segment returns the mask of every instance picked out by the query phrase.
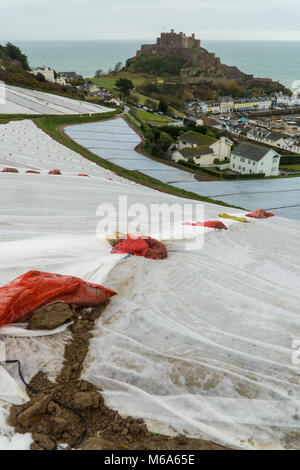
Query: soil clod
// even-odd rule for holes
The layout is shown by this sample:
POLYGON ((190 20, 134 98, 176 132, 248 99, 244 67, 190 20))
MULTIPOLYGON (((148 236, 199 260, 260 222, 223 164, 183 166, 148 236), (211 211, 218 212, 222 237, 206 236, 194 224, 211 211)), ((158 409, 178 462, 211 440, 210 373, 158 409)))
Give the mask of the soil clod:
POLYGON ((61 303, 53 303, 53 304, 43 307, 39 310, 30 318, 29 323, 29 328, 33 330, 50 330, 55 329, 59 327, 67 322, 71 320, 74 315, 73 311, 69 305, 61 303))

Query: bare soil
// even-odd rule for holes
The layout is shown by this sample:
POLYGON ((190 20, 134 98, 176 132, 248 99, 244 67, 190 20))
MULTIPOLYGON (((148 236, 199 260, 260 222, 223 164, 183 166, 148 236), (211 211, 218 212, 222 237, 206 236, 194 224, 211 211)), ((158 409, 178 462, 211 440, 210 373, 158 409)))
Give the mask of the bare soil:
MULTIPOLYGON (((95 322, 99 317, 105 307, 94 309, 82 309, 72 313, 73 324, 70 328, 72 332, 72 340, 65 348, 65 361, 55 384, 51 383, 43 373, 39 372, 31 381, 29 386, 40 391, 40 394, 27 390, 31 401, 22 406, 12 406, 9 421, 19 433, 31 433, 34 441, 31 450, 55 450, 61 444, 68 444, 68 449, 72 449, 75 443, 84 431, 84 425, 80 417, 76 415, 73 411, 58 404, 56 400, 70 405, 84 416, 88 427, 87 433, 83 440, 76 448, 84 450, 225 450, 225 448, 209 441, 188 438, 184 436, 169 437, 149 432, 145 423, 141 419, 125 418, 121 417, 119 413, 106 407, 100 392, 91 384, 80 379, 83 367, 83 363, 87 353, 95 322)), ((52 304, 51 309, 45 308, 37 315, 37 319, 32 321, 37 328, 53 325, 53 321, 48 322, 50 312, 55 320, 54 325, 58 325, 60 316, 65 321, 65 315, 71 312, 59 304, 52 304)))

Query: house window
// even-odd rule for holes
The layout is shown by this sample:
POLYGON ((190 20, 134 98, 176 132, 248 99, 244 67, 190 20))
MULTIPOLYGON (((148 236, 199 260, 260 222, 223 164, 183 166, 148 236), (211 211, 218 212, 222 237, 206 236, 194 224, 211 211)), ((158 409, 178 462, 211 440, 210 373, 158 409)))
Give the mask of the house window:
POLYGON ((241 162, 245 162, 245 158, 241 158, 240 160, 241 162))
POLYGON ((272 172, 274 172, 278 169, 276 167, 272 167, 272 172))
POLYGON ((253 164, 254 167, 255 163, 254 160, 252 164, 253 164))

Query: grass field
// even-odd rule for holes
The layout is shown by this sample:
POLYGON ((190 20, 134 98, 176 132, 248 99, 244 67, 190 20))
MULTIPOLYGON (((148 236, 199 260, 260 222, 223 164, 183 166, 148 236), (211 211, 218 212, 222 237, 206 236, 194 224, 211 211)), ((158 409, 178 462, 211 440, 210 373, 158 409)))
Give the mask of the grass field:
POLYGON ((149 124, 156 124, 158 125, 163 124, 161 125, 167 124, 171 121, 166 118, 165 117, 150 113, 144 110, 134 108, 131 112, 133 116, 137 118, 140 121, 149 124))
MULTIPOLYGON (((165 80, 160 77, 150 76, 146 74, 127 72, 120 72, 118 73, 114 73, 107 75, 105 75, 99 78, 95 78, 91 79, 92 82, 103 87, 111 92, 116 96, 120 96, 119 95, 118 91, 114 88, 116 80, 120 78, 124 78, 128 79, 132 81, 135 87, 140 86, 150 81, 150 82, 158 80, 165 80)), ((149 97, 134 90, 133 94, 139 98, 139 104, 144 106, 147 99, 150 99, 158 104, 158 100, 149 97)), ((185 114, 178 110, 172 107, 169 107, 170 114, 175 115, 175 114, 183 118, 185 114)))
POLYGON ((293 169, 300 172, 300 163, 295 163, 297 164, 292 164, 282 165, 282 168, 287 168, 292 170, 293 169))
POLYGON ((116 80, 121 79, 119 78, 124 78, 128 79, 132 81, 135 87, 140 86, 147 82, 160 79, 159 78, 137 73, 123 72, 114 73, 96 78, 91 79, 92 82, 103 87, 112 92, 117 92, 114 88, 116 80))

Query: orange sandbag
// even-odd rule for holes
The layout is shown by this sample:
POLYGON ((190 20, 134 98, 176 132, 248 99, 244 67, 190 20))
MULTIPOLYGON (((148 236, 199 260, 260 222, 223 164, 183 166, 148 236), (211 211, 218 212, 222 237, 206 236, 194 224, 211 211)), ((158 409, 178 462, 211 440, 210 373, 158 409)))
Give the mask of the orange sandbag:
POLYGON ((160 242, 150 237, 143 238, 141 237, 135 237, 128 234, 126 238, 121 240, 117 245, 113 248, 111 253, 120 254, 131 254, 137 256, 141 256, 150 259, 159 260, 163 259, 167 257, 167 251, 165 246, 160 242))
POLYGON ((55 169, 51 171, 50 170, 48 174, 55 175, 60 175, 62 174, 60 170, 56 169, 55 169))
POLYGON ((223 229, 228 230, 228 229, 224 223, 220 221, 216 220, 218 221, 210 221, 200 222, 194 223, 186 222, 182 225, 193 226, 200 226, 217 229, 223 229))
POLYGON ((41 272, 37 271, 30 271, 7 284, 0 289, 0 327, 18 321, 24 317, 35 312, 42 307, 56 302, 60 302, 76 306, 82 306, 95 307, 105 303, 108 299, 117 293, 99 285, 89 283, 75 277, 41 272))
POLYGON ((6 168, 8 167, 4 168, 0 171, 2 172, 15 173, 19 173, 19 171, 17 169, 13 168, 6 168))
POLYGON ((252 212, 253 213, 246 214, 246 217, 250 217, 255 218, 262 219, 275 216, 275 214, 266 212, 264 209, 258 209, 252 212))

